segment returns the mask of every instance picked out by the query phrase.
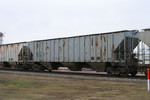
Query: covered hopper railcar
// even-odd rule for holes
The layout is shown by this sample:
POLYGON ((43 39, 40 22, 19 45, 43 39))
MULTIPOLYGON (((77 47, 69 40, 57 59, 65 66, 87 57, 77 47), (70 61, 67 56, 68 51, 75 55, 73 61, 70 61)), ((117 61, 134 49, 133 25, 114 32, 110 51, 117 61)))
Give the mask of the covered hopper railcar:
POLYGON ((138 62, 133 51, 138 44, 139 42, 139 31, 137 30, 124 30, 126 31, 121 31, 106 33, 97 34, 80 36, 71 37, 54 39, 44 40, 35 41, 19 43, 9 44, 4 44, 0 46, 0 64, 3 68, 7 67, 11 68, 12 66, 21 69, 26 70, 43 71, 46 69, 50 70, 50 71, 54 69, 58 69, 58 67, 68 67, 70 70, 75 71, 79 71, 84 67, 90 67, 98 71, 102 72, 106 72, 110 75, 113 74, 127 76, 129 73, 134 76, 137 72, 137 66, 138 62))

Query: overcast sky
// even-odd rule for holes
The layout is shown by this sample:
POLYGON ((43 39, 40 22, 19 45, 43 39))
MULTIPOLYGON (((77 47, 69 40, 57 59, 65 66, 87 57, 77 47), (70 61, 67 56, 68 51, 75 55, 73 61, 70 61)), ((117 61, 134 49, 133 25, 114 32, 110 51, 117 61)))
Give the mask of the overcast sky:
POLYGON ((80 35, 90 34, 113 31, 129 29, 137 29, 150 28, 150 0, 0 0, 0 32, 3 32, 5 35, 4 39, 4 43, 12 43, 17 42, 37 40, 64 37, 80 35))

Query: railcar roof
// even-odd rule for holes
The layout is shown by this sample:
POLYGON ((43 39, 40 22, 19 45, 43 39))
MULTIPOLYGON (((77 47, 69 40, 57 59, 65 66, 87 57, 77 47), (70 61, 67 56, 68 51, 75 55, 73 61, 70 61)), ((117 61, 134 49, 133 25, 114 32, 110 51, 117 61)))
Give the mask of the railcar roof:
POLYGON ((119 33, 130 32, 134 32, 139 30, 122 30, 120 31, 109 32, 103 33, 98 33, 85 35, 74 36, 66 37, 55 38, 49 39, 39 40, 29 41, 32 42, 45 41, 51 40, 64 39, 70 38, 81 37, 90 36, 99 35, 110 34, 115 33, 113 34, 119 33))
POLYGON ((139 30, 122 30, 120 31, 109 32, 103 33, 98 33, 86 35, 72 36, 68 37, 54 38, 50 39, 36 40, 31 41, 19 42, 15 43, 3 44, 1 45, 7 45, 20 44, 31 42, 35 42, 44 41, 52 40, 61 39, 73 38, 78 37, 90 36, 99 35, 110 34, 114 34, 118 33, 116 34, 128 32, 134 32, 139 30))

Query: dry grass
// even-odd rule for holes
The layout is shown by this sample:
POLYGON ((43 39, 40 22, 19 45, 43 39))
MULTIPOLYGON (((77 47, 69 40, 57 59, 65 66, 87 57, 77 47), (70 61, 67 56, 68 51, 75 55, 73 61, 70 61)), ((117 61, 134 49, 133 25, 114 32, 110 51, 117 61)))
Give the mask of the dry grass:
POLYGON ((150 92, 147 92, 146 86, 146 82, 120 82, 106 81, 86 80, 73 79, 63 78, 59 78, 36 76, 18 75, 4 74, 0 73, 0 100, 149 100, 150 96, 150 92))

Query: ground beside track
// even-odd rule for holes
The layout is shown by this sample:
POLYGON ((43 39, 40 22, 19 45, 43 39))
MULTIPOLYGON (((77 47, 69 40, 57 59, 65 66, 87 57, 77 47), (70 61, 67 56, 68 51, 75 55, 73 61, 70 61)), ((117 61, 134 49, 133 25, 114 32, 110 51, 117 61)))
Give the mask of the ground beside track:
POLYGON ((10 70, 0 70, 0 73, 18 74, 27 75, 41 76, 54 77, 68 78, 83 79, 96 80, 100 80, 104 81, 102 80, 106 81, 104 80, 110 81, 108 80, 113 81, 132 81, 130 82, 136 81, 134 82, 141 81, 146 81, 146 76, 143 76, 143 74, 137 74, 137 76, 133 77, 129 76, 125 77, 119 76, 109 76, 104 72, 87 71, 75 71, 59 70, 54 70, 51 72, 45 71, 47 72, 37 72, 27 71, 29 72, 24 71, 10 70))
POLYGON ((57 77, 53 77, 37 76, 33 75, 29 76, 30 75, 12 74, 0 73, 0 100, 149 100, 150 96, 150 92, 147 92, 147 88, 146 87, 147 85, 145 81, 128 81, 130 82, 124 81, 113 81, 95 80, 83 79, 85 80, 79 79, 67 78, 57 77))

